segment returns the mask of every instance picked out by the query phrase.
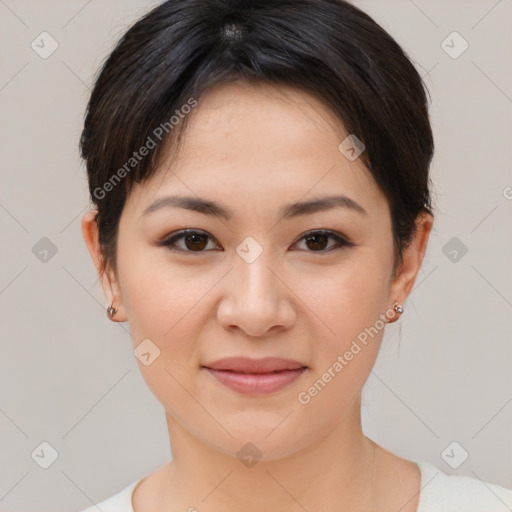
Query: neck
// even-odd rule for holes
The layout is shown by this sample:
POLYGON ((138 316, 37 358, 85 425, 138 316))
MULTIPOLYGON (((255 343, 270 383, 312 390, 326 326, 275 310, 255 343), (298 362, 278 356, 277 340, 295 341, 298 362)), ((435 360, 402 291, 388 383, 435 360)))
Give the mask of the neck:
POLYGON ((342 512, 370 512, 372 499, 375 444, 363 434, 361 427, 359 398, 354 405, 352 412, 336 425, 314 444, 297 451, 286 457, 273 460, 265 460, 264 453, 261 460, 248 467, 235 456, 221 452, 192 434, 173 418, 167 415, 173 460, 165 469, 160 484, 161 508, 169 511, 203 509, 213 512, 229 510, 243 510, 247 512, 266 510, 295 511, 301 508, 307 510, 336 510, 342 512))

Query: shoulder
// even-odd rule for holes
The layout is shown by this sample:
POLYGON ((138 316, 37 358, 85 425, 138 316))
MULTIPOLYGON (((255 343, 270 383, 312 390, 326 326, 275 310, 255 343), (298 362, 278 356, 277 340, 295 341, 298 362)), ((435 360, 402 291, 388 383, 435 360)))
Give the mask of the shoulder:
POLYGON ((142 479, 133 482, 115 494, 104 500, 81 511, 82 512, 96 512, 100 510, 103 512, 133 512, 132 498, 133 492, 138 483, 142 481, 142 479))
POLYGON ((512 508, 512 490, 467 476, 449 475, 445 473, 426 461, 421 460, 416 462, 421 472, 421 487, 418 508, 417 512, 510 512, 512 508))

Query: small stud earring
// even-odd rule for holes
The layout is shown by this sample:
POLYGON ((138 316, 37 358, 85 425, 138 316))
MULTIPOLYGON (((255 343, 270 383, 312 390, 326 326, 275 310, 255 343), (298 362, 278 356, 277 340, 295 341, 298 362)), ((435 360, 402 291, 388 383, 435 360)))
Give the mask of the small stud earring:
POLYGON ((393 308, 398 314, 402 314, 404 311, 403 307, 400 303, 396 303, 393 307, 393 308))
POLYGON ((112 319, 118 310, 117 308, 114 308, 112 304, 108 307, 107 308, 107 313, 112 319))

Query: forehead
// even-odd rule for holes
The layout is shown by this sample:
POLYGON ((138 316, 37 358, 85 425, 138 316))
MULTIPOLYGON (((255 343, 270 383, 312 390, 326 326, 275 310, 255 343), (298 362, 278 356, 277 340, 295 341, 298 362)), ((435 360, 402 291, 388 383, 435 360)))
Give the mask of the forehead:
POLYGON ((290 146, 297 151, 301 150, 305 137, 327 145, 336 144, 339 138, 346 136, 345 130, 339 119, 319 100, 304 91, 289 86, 264 84, 250 84, 243 82, 237 82, 217 86, 208 91, 200 100, 199 106, 193 113, 188 132, 188 145, 218 143, 229 135, 229 142, 248 151, 263 146, 270 148, 277 142, 290 146), (278 142, 274 137, 275 133, 280 135, 278 142), (246 135, 254 135, 249 140, 246 135))
POLYGON ((360 160, 349 161, 339 149, 339 145, 348 136, 341 122, 327 106, 310 94, 292 87, 263 84, 231 83, 214 87, 204 94, 190 114, 180 147, 163 160, 161 167, 151 179, 134 189, 130 203, 138 210, 144 209, 149 201, 164 193, 196 194, 202 197, 208 197, 228 204, 236 199, 258 197, 270 205, 274 202, 283 202, 284 196, 292 202, 309 195, 316 196, 336 192, 349 196, 369 210, 383 208, 383 196, 369 172, 360 160))

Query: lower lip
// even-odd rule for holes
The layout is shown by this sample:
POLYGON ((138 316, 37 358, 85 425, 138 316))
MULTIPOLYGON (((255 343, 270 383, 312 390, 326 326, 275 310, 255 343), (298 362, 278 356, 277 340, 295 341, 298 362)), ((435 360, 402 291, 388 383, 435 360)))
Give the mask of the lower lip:
POLYGON ((298 379, 307 368, 303 367, 295 370, 286 370, 278 372, 254 374, 246 373, 238 373, 230 371, 216 370, 206 368, 218 381, 235 391, 245 394, 261 394, 274 392, 282 389, 293 382, 298 379))

